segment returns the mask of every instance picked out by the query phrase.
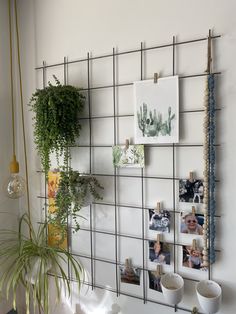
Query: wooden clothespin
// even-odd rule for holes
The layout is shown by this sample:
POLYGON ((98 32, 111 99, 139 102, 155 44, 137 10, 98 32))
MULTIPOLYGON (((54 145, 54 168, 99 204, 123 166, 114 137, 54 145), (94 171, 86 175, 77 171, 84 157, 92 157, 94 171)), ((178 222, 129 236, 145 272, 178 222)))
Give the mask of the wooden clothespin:
POLYGON ((159 277, 162 275, 162 268, 161 264, 158 264, 156 270, 155 274, 158 278, 159 277))
POLYGON ((196 210, 195 206, 192 206, 192 215, 195 215, 196 211, 196 210))
POLYGON ((126 139, 125 142, 125 149, 127 150, 129 147, 129 139, 126 139))
POLYGON ((157 202, 157 205, 155 211, 158 215, 159 214, 161 209, 161 206, 160 202, 157 202))
POLYGON ((189 173, 189 181, 192 183, 194 180, 194 172, 192 171, 190 172, 189 173))
POLYGON ((198 314, 198 310, 197 307, 193 307, 191 314, 198 314))
POLYGON ((195 250, 196 250, 197 246, 197 241, 198 240, 194 239, 192 241, 192 249, 195 250))
POLYGON ((156 84, 158 80, 158 76, 159 77, 158 73, 154 73, 154 83, 156 84))
POLYGON ((157 244, 160 244, 161 240, 160 242, 160 234, 157 234, 156 241, 157 244))
POLYGON ((206 72, 209 73, 211 73, 211 69, 212 57, 212 43, 211 30, 209 30, 208 43, 208 49, 207 64, 207 68, 206 72))
POLYGON ((126 258, 125 261, 125 267, 128 268, 126 267, 131 267, 132 263, 131 264, 131 259, 130 258, 126 258))

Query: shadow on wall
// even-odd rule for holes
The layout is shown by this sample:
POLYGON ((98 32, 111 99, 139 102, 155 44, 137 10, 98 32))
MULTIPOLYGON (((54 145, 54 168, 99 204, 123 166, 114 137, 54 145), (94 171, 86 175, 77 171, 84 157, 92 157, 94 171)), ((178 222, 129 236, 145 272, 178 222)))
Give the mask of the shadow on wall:
POLYGON ((74 314, 86 314, 86 313, 81 307, 79 304, 76 304, 76 313, 74 314))
POLYGON ((74 314, 73 310, 71 309, 70 305, 64 302, 63 302, 59 304, 53 309, 53 311, 52 312, 56 314, 74 314))
POLYGON ((120 307, 118 304, 112 304, 112 306, 111 311, 108 311, 107 314, 116 314, 120 313, 121 308, 120 307))

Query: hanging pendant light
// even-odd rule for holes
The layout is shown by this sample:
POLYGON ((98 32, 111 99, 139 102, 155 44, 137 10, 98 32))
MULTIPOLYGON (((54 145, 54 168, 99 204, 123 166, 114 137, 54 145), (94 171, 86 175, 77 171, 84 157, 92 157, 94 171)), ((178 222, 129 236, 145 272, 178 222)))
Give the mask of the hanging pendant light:
POLYGON ((10 175, 7 179, 4 184, 4 190, 6 194, 9 198, 16 199, 22 197, 25 193, 26 187, 25 180, 19 174, 19 164, 17 160, 16 159, 16 155, 13 155, 13 159, 10 164, 10 175))
POLYGON ((10 66, 11 88, 11 93, 12 115, 12 133, 13 155, 12 160, 10 163, 10 175, 5 182, 3 187, 4 189, 5 194, 10 198, 15 199, 19 198, 25 194, 26 188, 26 184, 24 179, 19 174, 19 163, 16 158, 15 139, 15 110, 14 106, 13 83, 13 71, 12 42, 11 11, 11 0, 8 1, 9 5, 9 30, 10 52, 10 66))

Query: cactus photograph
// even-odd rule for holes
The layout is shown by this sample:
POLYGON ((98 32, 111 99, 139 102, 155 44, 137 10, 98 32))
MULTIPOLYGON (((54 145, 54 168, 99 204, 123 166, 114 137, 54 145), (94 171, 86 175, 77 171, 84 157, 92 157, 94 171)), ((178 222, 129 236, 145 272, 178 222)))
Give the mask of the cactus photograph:
POLYGON ((157 84, 152 80, 134 82, 135 112, 134 118, 135 126, 135 143, 139 144, 164 143, 177 143, 179 140, 179 95, 178 76, 171 76, 173 77, 159 78, 157 84))
POLYGON ((124 145, 115 145, 117 146, 113 146, 113 151, 112 149, 113 155, 113 163, 115 167, 122 167, 139 168, 143 168, 144 166, 144 146, 142 145, 130 145, 127 147, 124 145))

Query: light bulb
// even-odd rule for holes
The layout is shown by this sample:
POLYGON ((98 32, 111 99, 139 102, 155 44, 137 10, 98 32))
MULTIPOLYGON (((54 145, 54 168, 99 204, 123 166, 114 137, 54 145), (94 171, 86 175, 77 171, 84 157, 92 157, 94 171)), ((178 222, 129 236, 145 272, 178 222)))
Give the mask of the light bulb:
POLYGON ((25 181, 19 174, 19 164, 16 158, 16 156, 14 153, 13 158, 10 164, 10 175, 5 182, 3 187, 6 195, 10 198, 15 199, 19 198, 23 196, 26 190, 26 185, 25 181))
POLYGON ((25 180, 17 173, 12 173, 7 179, 5 182, 4 187, 5 192, 8 197, 14 199, 16 199, 21 197, 24 195, 26 188, 25 180))

